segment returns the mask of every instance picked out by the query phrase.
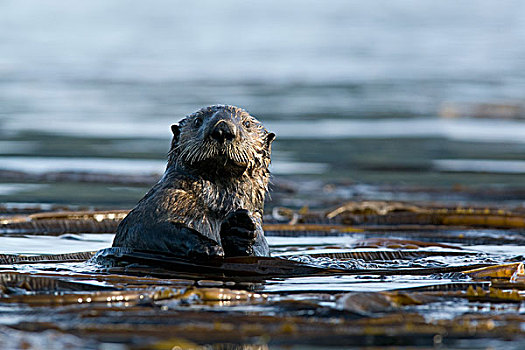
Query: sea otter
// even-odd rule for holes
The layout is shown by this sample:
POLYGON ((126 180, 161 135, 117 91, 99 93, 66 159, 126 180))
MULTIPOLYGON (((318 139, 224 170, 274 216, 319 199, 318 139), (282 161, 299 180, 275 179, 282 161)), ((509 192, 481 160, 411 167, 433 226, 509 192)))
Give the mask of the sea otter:
POLYGON ((268 132, 259 121, 241 108, 227 105, 215 105, 198 110, 171 126, 173 136, 166 169, 161 179, 138 203, 119 225, 112 246, 150 251, 167 252, 178 256, 192 258, 242 256, 269 256, 269 248, 262 227, 263 205, 268 188, 271 145, 276 135, 268 132))

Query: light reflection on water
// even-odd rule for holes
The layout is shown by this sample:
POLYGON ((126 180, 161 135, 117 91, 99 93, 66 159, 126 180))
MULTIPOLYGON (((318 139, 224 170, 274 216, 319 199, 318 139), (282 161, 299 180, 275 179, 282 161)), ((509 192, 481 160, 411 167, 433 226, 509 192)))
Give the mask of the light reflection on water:
MULTIPOLYGON (((104 158, 90 158, 86 157, 78 158, 54 157, 0 157, 0 161, 3 170, 23 171, 23 172, 40 174, 48 172, 71 172, 134 175, 145 175, 156 174, 160 177, 166 166, 166 161, 158 160, 136 159, 104 158)), ((274 160, 271 166, 271 172, 278 175, 293 174, 319 174, 323 173, 327 170, 328 166, 322 163, 306 163, 281 160, 274 160)))
MULTIPOLYGON (((525 121, 465 119, 417 118, 363 119, 331 119, 322 118, 314 120, 270 120, 264 124, 270 130, 278 135, 278 139, 293 140, 354 139, 373 139, 414 138, 418 139, 437 138, 467 142, 488 142, 525 143, 525 121)), ((126 139, 130 138, 139 139, 138 142, 145 142, 140 139, 154 139, 162 143, 167 147, 170 138, 169 125, 179 120, 153 122, 146 120, 142 120, 123 125, 113 125, 94 120, 80 120, 73 124, 62 121, 51 121, 29 122, 21 117, 18 121, 5 123, 4 131, 15 134, 26 132, 34 132, 62 136, 68 136, 98 139, 126 139)), ((6 147, 13 149, 17 145, 23 149, 35 145, 35 143, 15 141, 3 141, 6 147)))
POLYGON ((79 252, 96 251, 111 246, 114 234, 79 234, 78 235, 46 236, 5 237, 0 237, 1 254, 61 254, 79 252))

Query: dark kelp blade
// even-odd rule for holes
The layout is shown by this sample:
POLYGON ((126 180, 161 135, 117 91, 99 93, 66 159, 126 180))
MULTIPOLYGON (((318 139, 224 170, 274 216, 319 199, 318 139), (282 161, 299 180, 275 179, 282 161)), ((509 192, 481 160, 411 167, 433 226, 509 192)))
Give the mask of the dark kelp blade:
POLYGON ((274 277, 295 276, 325 274, 339 271, 312 266, 298 262, 280 258, 264 257, 236 257, 220 259, 198 260, 190 260, 163 253, 142 251, 125 248, 114 247, 101 250, 91 259, 91 262, 103 265, 114 266, 124 266, 132 264, 136 264, 167 269, 173 271, 180 272, 193 273, 208 276, 241 276, 270 278, 274 277))
POLYGON ((120 221, 127 215, 128 211, 124 210, 117 210, 115 211, 74 211, 52 212, 43 212, 22 216, 6 217, 0 218, 0 235, 11 234, 22 234, 27 235, 31 234, 40 235, 58 235, 66 233, 113 233, 116 229, 120 221))
POLYGON ((96 252, 75 252, 77 253, 55 254, 27 255, 4 254, 0 254, 0 265, 18 264, 31 263, 53 263, 76 262, 81 262, 86 261, 94 256, 96 252))

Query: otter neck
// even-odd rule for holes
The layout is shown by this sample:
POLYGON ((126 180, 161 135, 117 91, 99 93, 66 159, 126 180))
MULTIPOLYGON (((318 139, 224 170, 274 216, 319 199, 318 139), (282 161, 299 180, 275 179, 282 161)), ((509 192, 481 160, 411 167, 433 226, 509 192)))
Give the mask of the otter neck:
POLYGON ((231 176, 203 172, 202 170, 189 167, 181 164, 175 163, 168 166, 160 182, 171 183, 181 176, 191 177, 193 181, 189 183, 198 182, 202 187, 199 191, 207 192, 210 199, 209 206, 217 210, 228 212, 237 209, 247 209, 251 211, 261 211, 262 213, 269 177, 268 170, 258 169, 250 171, 246 170, 239 174, 233 176, 232 173, 227 173, 231 176), (254 173, 257 173, 254 177, 254 173))

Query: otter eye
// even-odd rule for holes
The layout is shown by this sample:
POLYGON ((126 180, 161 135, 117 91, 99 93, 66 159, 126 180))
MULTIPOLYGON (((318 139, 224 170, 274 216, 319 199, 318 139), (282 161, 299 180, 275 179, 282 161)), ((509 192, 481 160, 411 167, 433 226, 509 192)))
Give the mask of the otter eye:
POLYGON ((196 118, 193 123, 194 127, 199 128, 202 124, 202 119, 200 118, 196 118))
POLYGON ((250 120, 246 120, 243 122, 243 126, 244 125, 246 129, 250 129, 251 125, 251 124, 250 120))

